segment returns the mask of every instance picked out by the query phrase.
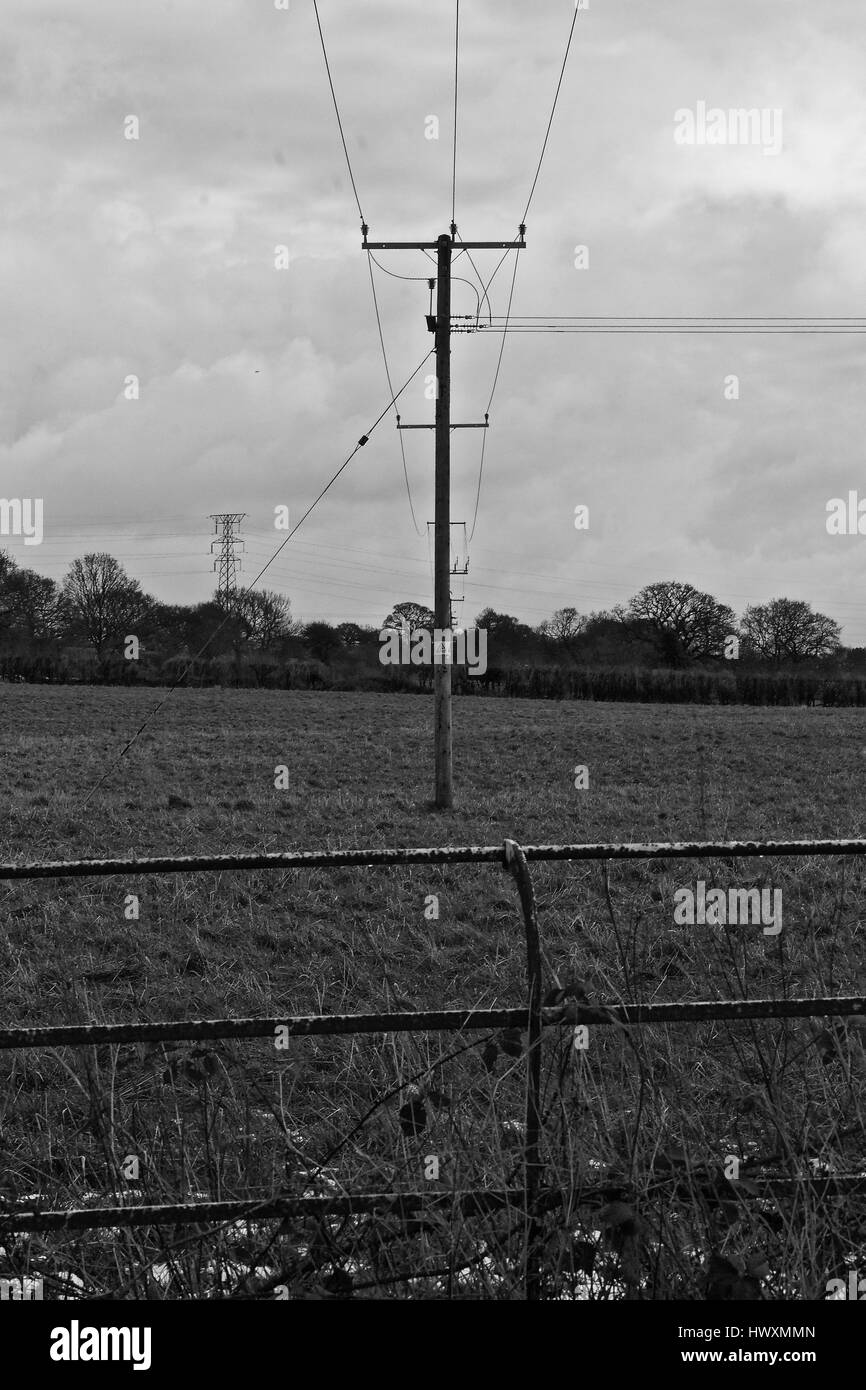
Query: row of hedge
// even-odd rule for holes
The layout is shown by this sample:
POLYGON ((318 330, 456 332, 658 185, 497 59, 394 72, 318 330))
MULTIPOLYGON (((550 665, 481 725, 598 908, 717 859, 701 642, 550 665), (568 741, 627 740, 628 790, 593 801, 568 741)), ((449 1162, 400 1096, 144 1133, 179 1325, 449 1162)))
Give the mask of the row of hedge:
MULTIPOLYGON (((493 668, 479 676, 469 676, 463 668, 453 669, 454 693, 475 696, 488 695, 518 698, 773 706, 866 706, 866 678, 805 673, 771 673, 732 669, 580 669, 556 667, 493 668)), ((263 658, 247 660, 239 666, 233 657, 200 658, 189 663, 183 658, 136 662, 113 658, 100 663, 95 657, 54 653, 41 655, 0 653, 0 679, 7 681, 140 685, 171 685, 182 680, 187 686, 240 686, 251 688, 401 692, 428 692, 432 687, 431 668, 373 666, 352 659, 329 665, 313 660, 263 658)))
POLYGON ((564 668, 491 668, 484 676, 470 678, 461 673, 456 684, 461 693, 483 693, 528 698, 679 703, 770 705, 866 705, 866 680, 854 677, 830 677, 813 674, 764 673, 751 671, 708 670, 624 669, 576 670, 564 668))

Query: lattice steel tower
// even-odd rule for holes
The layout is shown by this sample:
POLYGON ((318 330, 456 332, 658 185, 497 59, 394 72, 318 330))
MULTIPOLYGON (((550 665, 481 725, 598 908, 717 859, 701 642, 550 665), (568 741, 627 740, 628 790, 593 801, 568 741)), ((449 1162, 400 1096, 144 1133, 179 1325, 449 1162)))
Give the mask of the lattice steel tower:
POLYGON ((216 539, 211 542, 211 553, 218 544, 220 552, 214 562, 214 570, 218 572, 218 601, 224 606, 230 606, 232 597, 236 592, 236 578, 241 562, 235 551, 235 547, 244 548, 244 541, 235 534, 235 528, 240 526, 247 513, 234 513, 230 514, 209 514, 215 525, 216 539))

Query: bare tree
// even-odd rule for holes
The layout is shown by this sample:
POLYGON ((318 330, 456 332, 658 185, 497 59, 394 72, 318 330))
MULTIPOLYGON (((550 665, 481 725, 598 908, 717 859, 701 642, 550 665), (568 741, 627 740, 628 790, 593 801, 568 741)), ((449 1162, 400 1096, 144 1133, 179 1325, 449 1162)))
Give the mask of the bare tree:
POLYGON ((60 635, 66 618, 65 607, 59 590, 54 580, 27 569, 15 569, 7 575, 3 584, 3 598, 2 603, 8 625, 15 631, 32 640, 42 640, 54 638, 60 635))
POLYGON ((291 615, 289 598, 272 590, 248 590, 239 591, 234 601, 234 609, 242 624, 247 639, 260 649, 265 650, 276 645, 285 637, 291 635, 298 625, 294 624, 291 615))
POLYGON ((73 562, 63 584, 63 595, 101 661, 109 644, 120 639, 144 617, 150 606, 137 581, 129 577, 119 562, 107 553, 91 553, 73 562))
POLYGON ((10 627, 10 604, 8 592, 8 583, 10 578, 16 571, 15 562, 8 552, 0 550, 0 633, 10 627))
POLYGON ((372 628, 365 628, 352 621, 347 621, 337 625, 336 630, 338 636, 344 647, 355 647, 365 642, 370 643, 376 640, 376 630, 372 628))
POLYGON ((332 650, 341 645, 337 631, 332 625, 324 621, 312 621, 303 628, 303 637, 310 650, 311 654, 318 660, 326 663, 332 650))
POLYGON ((710 595, 697 590, 689 584, 671 581, 651 584, 640 591, 630 602, 627 611, 628 620, 651 637, 665 659, 675 664, 690 659, 699 659, 722 656, 726 637, 737 631, 734 612, 710 595))
POLYGON ((750 606, 745 610, 742 626, 744 640, 754 652, 778 665, 786 661, 798 662, 806 659, 830 655, 839 649, 841 629, 835 621, 825 615, 813 611, 808 603, 779 597, 763 605, 750 606))
POLYGON ((405 622, 412 631, 422 628, 426 628, 432 630, 435 626, 435 618, 433 612, 428 608, 415 602, 404 602, 397 605, 384 621, 383 628, 401 628, 405 622))
POLYGON ((575 607, 568 606, 556 610, 549 619, 544 620, 539 626, 539 632, 543 635, 570 647, 576 638, 582 634, 586 626, 586 618, 579 614, 575 607))

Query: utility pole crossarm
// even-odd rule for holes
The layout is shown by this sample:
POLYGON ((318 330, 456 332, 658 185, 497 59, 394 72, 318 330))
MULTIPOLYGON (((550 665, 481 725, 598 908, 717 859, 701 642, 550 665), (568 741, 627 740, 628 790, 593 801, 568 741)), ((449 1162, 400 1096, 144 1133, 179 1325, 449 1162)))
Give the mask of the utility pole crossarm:
MULTIPOLYGON (((400 250, 415 249, 419 250, 438 249, 438 242, 413 242, 409 241, 389 242, 372 242, 362 240, 362 250, 400 250)), ((458 250, 489 249, 525 249, 525 241, 522 237, 516 240, 500 241, 479 241, 467 242, 462 240, 455 244, 458 250)))
MULTIPOLYGON (((487 421, 476 423, 466 423, 452 422, 449 429, 470 428, 479 428, 484 429, 489 428, 489 423, 487 421)), ((402 430, 415 429, 436 429, 435 423, 421 424, 408 424, 398 423, 397 428, 402 430)))

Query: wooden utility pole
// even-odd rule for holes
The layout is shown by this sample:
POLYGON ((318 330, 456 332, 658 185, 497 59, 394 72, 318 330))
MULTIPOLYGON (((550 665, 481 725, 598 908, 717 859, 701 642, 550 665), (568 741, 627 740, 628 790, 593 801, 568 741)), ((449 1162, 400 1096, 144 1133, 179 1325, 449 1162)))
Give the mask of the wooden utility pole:
MULTIPOLYGON (((435 335, 436 377, 435 425, 400 425, 398 416, 398 428, 435 428, 434 615, 434 628, 451 636, 450 559, 450 433, 454 428, 486 428, 488 424, 450 424, 451 258, 457 229, 452 221, 450 234, 441 234, 436 242, 368 242, 368 226, 362 222, 362 250, 437 250, 437 309, 435 321, 428 323, 435 335)), ((437 809, 450 809, 453 804, 451 689, 451 660, 438 660, 434 641, 434 703, 435 803, 437 809)), ((519 239, 511 241, 459 242, 460 250, 488 249, 519 250, 525 248, 525 226, 520 225, 519 239)))
MULTIPOLYGON (((435 342, 436 365, 435 443, 434 582, 434 627, 443 633, 451 628, 450 564, 450 347, 451 325, 451 266, 452 238, 444 233, 437 242, 437 296, 435 342)), ((449 809, 453 804, 451 685, 451 661, 436 663, 434 650, 435 800, 436 808, 449 809)))

